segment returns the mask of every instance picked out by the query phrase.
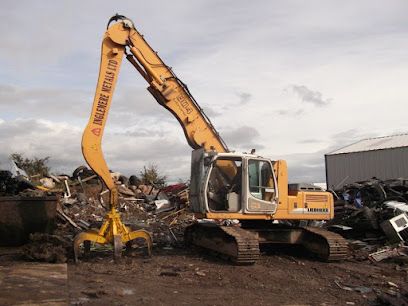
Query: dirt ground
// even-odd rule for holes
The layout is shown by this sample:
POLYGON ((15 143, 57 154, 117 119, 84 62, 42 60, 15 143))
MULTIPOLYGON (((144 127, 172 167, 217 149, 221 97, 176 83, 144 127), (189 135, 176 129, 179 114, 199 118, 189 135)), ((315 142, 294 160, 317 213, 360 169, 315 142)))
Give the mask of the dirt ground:
POLYGON ((72 263, 68 265, 69 302, 74 305, 250 305, 380 305, 376 301, 377 293, 398 290, 395 286, 406 290, 408 278, 406 266, 395 263, 372 263, 368 261, 361 262, 323 263, 298 253, 297 249, 281 251, 269 250, 263 253, 259 262, 252 266, 235 266, 220 259, 205 255, 197 250, 175 249, 166 250, 158 249, 150 259, 138 256, 124 257, 120 263, 115 264, 108 253, 98 253, 76 265, 72 263))
MULTIPOLYGON (((133 254, 123 257, 119 263, 114 263, 111 251, 93 251, 90 257, 77 264, 69 262, 67 267, 66 288, 56 278, 53 282, 51 270, 46 284, 51 288, 44 289, 34 277, 34 287, 25 286, 18 284, 14 293, 8 292, 7 278, 0 274, 0 294, 2 291, 4 305, 14 305, 21 300, 22 295, 39 299, 47 292, 54 292, 54 301, 67 300, 69 305, 251 305, 385 305, 377 302, 377 294, 387 292, 394 293, 408 289, 408 268, 406 263, 388 262, 372 263, 368 261, 347 261, 340 263, 323 263, 309 257, 298 249, 270 249, 263 252, 259 262, 251 266, 235 266, 230 263, 212 256, 203 254, 201 250, 177 248, 156 248, 152 257, 144 257, 140 254, 133 254)), ((6 252, 0 255, 0 272, 7 270, 15 274, 13 267, 22 263, 17 254, 6 252)), ((39 305, 66 305, 52 302, 39 305)))

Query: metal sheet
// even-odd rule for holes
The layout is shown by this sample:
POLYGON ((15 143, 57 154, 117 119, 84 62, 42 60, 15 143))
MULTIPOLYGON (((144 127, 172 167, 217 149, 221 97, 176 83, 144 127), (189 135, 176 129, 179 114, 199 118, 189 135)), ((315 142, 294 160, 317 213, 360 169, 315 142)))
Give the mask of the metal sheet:
POLYGON ((404 177, 408 177, 408 148, 396 148, 394 149, 360 152, 325 156, 326 166, 326 179, 328 187, 338 189, 347 184, 376 177, 382 180, 404 177))
POLYGON ((342 154, 347 153, 358 152, 362 152, 376 150, 380 150, 394 148, 404 147, 408 147, 408 134, 402 134, 396 135, 389 136, 364 139, 354 143, 346 146, 326 155, 342 154))

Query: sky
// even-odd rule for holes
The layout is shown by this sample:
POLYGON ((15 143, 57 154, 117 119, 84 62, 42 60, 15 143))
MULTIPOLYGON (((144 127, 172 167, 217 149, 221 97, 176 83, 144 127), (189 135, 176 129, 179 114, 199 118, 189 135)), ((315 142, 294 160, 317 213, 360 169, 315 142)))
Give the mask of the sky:
MULTIPOLYGON (((80 148, 81 136, 90 114, 99 68, 101 41, 109 18, 116 13, 129 17, 151 46, 189 88, 231 150, 250 152, 254 147, 258 154, 275 160, 284 158, 288 164, 290 182, 325 182, 324 155, 363 138, 408 133, 406 105, 408 93, 408 34, 408 1, 313 1, 245 1, 185 0, 163 1, 19 1, 1 0, 0 5, 0 168, 7 167, 7 157, 15 151, 29 157, 49 157, 53 172, 71 174, 76 167, 85 164, 80 148)), ((169 181, 189 179, 191 150, 176 119, 155 101, 147 90, 147 84, 128 62, 124 60, 114 96, 103 141, 103 149, 109 167, 126 175, 137 174, 145 165, 156 164, 169 181)))

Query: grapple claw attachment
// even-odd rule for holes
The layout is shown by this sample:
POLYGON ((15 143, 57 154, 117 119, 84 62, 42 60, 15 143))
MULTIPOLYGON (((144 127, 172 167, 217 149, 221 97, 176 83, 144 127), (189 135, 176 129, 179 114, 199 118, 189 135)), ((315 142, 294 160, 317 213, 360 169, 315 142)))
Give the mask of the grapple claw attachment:
POLYGON ((149 256, 151 256, 152 242, 151 234, 147 230, 142 230, 131 231, 121 222, 119 213, 113 209, 105 216, 105 221, 99 231, 89 230, 78 234, 74 240, 74 252, 75 262, 77 262, 80 254, 80 247, 82 243, 84 246, 84 253, 86 254, 90 252, 90 248, 91 242, 101 244, 105 244, 109 243, 113 245, 114 249, 114 256, 115 262, 121 258, 123 245, 127 244, 134 239, 143 239, 146 244, 149 256))
POLYGON ((95 242, 100 244, 104 244, 108 242, 107 241, 105 237, 101 236, 96 232, 92 231, 88 231, 80 233, 75 237, 74 242, 74 254, 75 262, 78 262, 78 260, 80 252, 80 246, 83 242, 84 244, 85 252, 86 254, 89 249, 90 252, 90 242, 95 242))

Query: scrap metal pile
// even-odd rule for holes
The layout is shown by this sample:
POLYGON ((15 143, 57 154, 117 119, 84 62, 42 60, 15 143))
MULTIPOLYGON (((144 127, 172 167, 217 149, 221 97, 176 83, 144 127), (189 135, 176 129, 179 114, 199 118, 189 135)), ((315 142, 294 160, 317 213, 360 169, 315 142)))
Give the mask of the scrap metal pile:
MULTIPOLYGON (((25 195, 30 196, 30 195, 34 196, 36 188, 34 184, 23 175, 15 175, 11 172, 6 170, 0 170, 0 196, 6 196, 25 195)), ((42 192, 39 192, 38 195, 42 195, 42 192)))
MULTIPOLYGON (((156 245, 168 245, 180 242, 180 230, 177 225, 185 225, 185 220, 182 218, 185 214, 188 221, 193 217, 186 214, 186 208, 188 204, 188 185, 182 183, 168 186, 160 189, 155 187, 153 184, 149 185, 145 184, 133 185, 134 181, 126 178, 118 173, 112 173, 112 176, 117 185, 119 193, 119 208, 122 218, 126 225, 135 228, 144 228, 153 232, 153 237, 156 245)), ((71 231, 81 230, 92 228, 99 228, 108 207, 109 197, 108 190, 104 189, 99 179, 93 174, 89 175, 89 170, 87 170, 88 174, 82 175, 78 175, 74 177, 70 186, 70 195, 65 195, 58 210, 59 217, 64 223, 62 226, 71 231)))
MULTIPOLYGON (((51 193, 59 196, 57 211, 56 228, 53 234, 37 233, 30 235, 30 243, 24 246, 24 255, 27 259, 54 262, 63 262, 72 257, 72 241, 76 234, 88 229, 99 229, 109 205, 109 193, 96 175, 84 165, 74 171, 72 176, 52 176, 41 179, 41 183, 36 186, 28 181, 20 179, 6 171, 1 173, 0 182, 0 191, 2 196, 44 196, 51 193)), ((193 215, 187 212, 188 198, 188 185, 184 183, 171 185, 160 189, 152 184, 141 184, 132 178, 128 179, 119 173, 112 173, 112 177, 117 185, 119 193, 119 209, 124 223, 133 229, 138 229, 142 228, 152 233, 154 242, 153 247, 170 248, 179 246, 183 244, 184 228, 193 222, 193 215)), ((104 251, 107 247, 102 245, 99 250, 104 251)))
POLYGON ((374 261, 379 261, 391 257, 406 257, 408 250, 407 244, 408 240, 408 179, 401 178, 383 181, 377 178, 373 178, 369 180, 358 182, 346 185, 340 190, 333 192, 335 199, 335 218, 327 224, 328 228, 332 230, 340 233, 345 237, 350 239, 350 244, 357 250, 354 257, 362 259, 368 258, 374 261))

